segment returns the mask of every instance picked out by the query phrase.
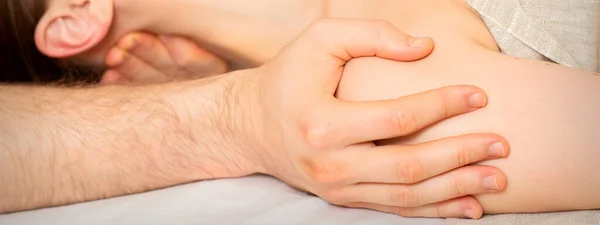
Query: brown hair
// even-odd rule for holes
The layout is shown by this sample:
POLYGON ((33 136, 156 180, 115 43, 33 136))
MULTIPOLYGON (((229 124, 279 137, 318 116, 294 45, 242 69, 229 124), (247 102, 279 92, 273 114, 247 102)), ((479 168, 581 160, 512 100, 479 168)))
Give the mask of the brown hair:
POLYGON ((95 82, 98 78, 98 74, 59 60, 48 57, 39 52, 34 41, 34 35, 37 24, 46 11, 46 0, 0 0, 0 82, 22 82, 43 83, 56 83, 95 82))

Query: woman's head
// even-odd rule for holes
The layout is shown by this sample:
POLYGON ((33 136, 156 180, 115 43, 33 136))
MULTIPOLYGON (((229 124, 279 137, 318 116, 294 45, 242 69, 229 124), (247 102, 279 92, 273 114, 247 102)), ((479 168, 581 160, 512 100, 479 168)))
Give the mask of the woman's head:
POLYGON ((89 71, 85 71, 75 63, 79 64, 77 56, 91 49, 100 43, 106 35, 110 27, 113 15, 112 1, 108 0, 2 0, 0 4, 0 82, 54 82, 66 79, 73 79, 89 81, 94 78, 89 71))
MULTIPOLYGON (((91 70, 102 71, 108 54, 122 36, 135 31, 146 31, 158 33, 173 33, 169 30, 175 22, 165 23, 164 19, 172 17, 172 13, 179 5, 172 1, 154 0, 0 0, 0 82, 22 82, 35 81, 44 83, 60 81, 67 82, 89 82, 98 81, 99 73, 93 76, 91 70)), ((144 74, 145 80, 149 76, 144 74)), ((201 55, 209 54, 205 52, 201 55)))

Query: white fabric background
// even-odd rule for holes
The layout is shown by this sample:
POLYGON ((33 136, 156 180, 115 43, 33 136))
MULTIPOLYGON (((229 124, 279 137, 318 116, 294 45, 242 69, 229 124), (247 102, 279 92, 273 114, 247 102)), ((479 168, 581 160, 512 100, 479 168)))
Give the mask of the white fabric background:
POLYGON ((69 206, 0 216, 0 225, 145 225, 300 225, 374 225, 401 225, 405 224, 418 225, 444 225, 444 219, 408 219, 393 215, 367 210, 341 208, 332 206, 321 200, 290 188, 286 185, 270 177, 255 176, 246 178, 229 180, 219 180, 195 183, 141 194, 69 206))

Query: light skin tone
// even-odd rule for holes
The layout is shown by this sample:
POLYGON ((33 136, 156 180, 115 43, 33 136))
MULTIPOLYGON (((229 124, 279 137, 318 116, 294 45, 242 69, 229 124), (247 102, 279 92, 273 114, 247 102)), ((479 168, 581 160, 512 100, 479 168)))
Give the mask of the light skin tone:
MULTIPOLYGON (((505 160, 485 162, 507 171, 511 182, 506 191, 500 194, 476 195, 488 213, 526 212, 587 209, 600 208, 600 197, 597 192, 600 182, 591 172, 600 170, 595 160, 600 156, 600 147, 595 140, 600 130, 599 120, 600 110, 595 103, 600 101, 598 90, 600 78, 595 74, 541 62, 513 58, 499 54, 495 42, 480 19, 461 1, 381 1, 365 3, 358 1, 328 1, 328 15, 341 17, 386 19, 395 25, 416 35, 434 37, 437 44, 433 55, 422 61, 411 63, 400 63, 374 59, 356 59, 348 64, 337 96, 342 99, 356 101, 388 99, 450 84, 466 83, 480 85, 491 91, 490 107, 475 114, 458 117, 436 125, 421 133, 406 138, 387 141, 378 144, 413 144, 448 136, 480 131, 495 131, 508 137, 513 148, 519 151, 505 160), (343 8, 333 7, 343 4, 343 8)), ((396 193, 396 197, 382 195, 376 198, 382 200, 387 199, 387 207, 374 207, 370 204, 356 204, 352 206, 373 208, 408 215, 412 213, 393 206, 402 205, 408 206, 430 201, 416 189, 396 193)), ((249 62, 258 62, 270 56, 271 49, 277 49, 280 42, 285 42, 286 35, 273 35, 269 40, 276 44, 266 47, 260 45, 264 39, 251 42, 258 32, 248 32, 244 44, 250 43, 261 47, 253 49, 237 46, 229 51, 244 55, 253 51, 263 53, 249 62)), ((365 191, 355 189, 342 193, 332 193, 324 197, 332 202, 345 203, 364 196, 365 191)), ((225 28, 215 28, 204 24, 198 38, 209 30, 217 33, 225 28)), ((226 40, 219 44, 210 37, 204 42, 225 48, 231 43, 226 40)), ((204 20, 229 28, 237 26, 223 26, 229 20, 204 20)), ((227 8, 231 12, 239 12, 233 3, 228 7, 214 6, 215 9, 227 8)), ((275 3, 271 9, 276 13, 284 13, 275 3)), ((234 34, 245 33, 245 29, 231 29, 234 34)), ((427 182, 441 185, 445 183, 433 179, 427 182)), ((320 9, 318 4, 311 9, 320 9)), ((259 28, 268 26, 257 24, 259 28)), ((423 173, 416 173, 417 178, 423 173)), ((238 37, 242 35, 228 35, 238 37)))
MULTIPOLYGON (((506 137, 511 145, 511 155, 507 159, 486 162, 480 165, 493 165, 506 172, 509 184, 503 193, 476 195, 487 213, 534 212, 591 209, 600 208, 600 178, 592 171, 599 171, 600 167, 596 161, 600 156, 600 146, 596 140, 600 131, 600 107, 595 103, 600 102, 600 77, 595 74, 548 63, 524 59, 518 59, 500 54, 484 24, 470 13, 467 5, 459 4, 455 5, 438 3, 439 7, 403 8, 393 12, 400 16, 413 11, 413 16, 392 20, 397 26, 416 35, 427 35, 436 39, 436 50, 425 60, 413 63, 391 63, 384 60, 356 59, 348 64, 337 96, 342 99, 358 101, 387 99, 450 84, 473 84, 485 88, 490 98, 490 104, 486 109, 476 113, 451 119, 435 125, 412 137, 385 141, 378 144, 414 144, 446 136, 481 131, 493 131, 506 137)), ((385 9, 352 16, 369 18, 377 16, 385 16, 385 9)), ((419 1, 424 4, 430 4, 434 2, 419 1)), ((424 199, 416 199, 408 198, 418 202, 424 199)), ((350 195, 342 197, 354 198, 350 195)))
POLYGON ((161 83, 180 80, 201 78, 221 74, 230 71, 229 65, 226 61, 202 48, 188 38, 172 36, 158 36, 140 32, 136 32, 127 35, 118 41, 116 46, 111 49, 106 58, 106 65, 108 69, 103 74, 100 84, 107 85, 113 84, 132 85, 140 85, 156 83, 161 83))
MULTIPOLYGON (((371 141, 407 135, 445 118, 473 111, 485 106, 488 98, 482 90, 472 86, 452 86, 392 100, 360 103, 337 100, 334 96, 345 63, 355 57, 376 56, 392 60, 411 61, 425 57, 434 48, 431 40, 414 47, 412 38, 382 22, 346 20, 325 20, 315 24, 271 61, 261 67, 198 80, 129 87, 110 85, 74 89, 4 84, 0 91, 1 114, 0 125, 4 131, 0 140, 0 183, 9 185, 0 186, 0 212, 10 212, 75 203, 140 192, 206 179, 237 177, 258 173, 275 176, 298 188, 323 196, 351 186, 362 187, 361 181, 368 181, 375 186, 392 184, 400 188, 408 188, 414 183, 474 162, 505 157, 509 150, 505 140, 497 135, 484 133, 459 136, 413 146, 375 146, 371 141), (353 168, 348 177, 340 178, 328 174, 332 162, 348 161, 361 166, 353 168), (428 173, 422 177, 405 176, 418 161, 428 173), (468 153, 476 153, 466 161, 449 160, 468 153), (502 143, 501 155, 489 150, 496 143, 502 143), (417 107, 424 102, 429 102, 428 107, 417 107), (448 157, 432 157, 441 153, 448 157)), ((472 197, 459 197, 475 193, 496 192, 504 188, 505 182, 502 172, 492 167, 479 167, 474 170, 465 167, 461 174, 476 173, 495 178, 492 189, 485 187, 481 177, 458 181, 475 187, 464 193, 450 192, 434 196, 433 203, 402 209, 416 216, 481 217, 481 207, 472 197)), ((447 186, 426 186, 420 189, 430 193, 439 193, 447 186)), ((440 178, 454 184, 454 175, 440 178)), ((370 201, 375 207, 384 202, 370 201)))

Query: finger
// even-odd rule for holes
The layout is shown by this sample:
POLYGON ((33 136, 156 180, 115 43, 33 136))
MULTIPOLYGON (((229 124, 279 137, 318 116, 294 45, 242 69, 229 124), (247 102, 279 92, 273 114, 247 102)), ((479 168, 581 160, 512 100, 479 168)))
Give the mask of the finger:
POLYGON ((339 202, 363 202, 384 205, 402 207, 414 207, 421 206, 469 195, 487 193, 495 193, 503 190, 506 186, 506 177, 499 169, 488 166, 467 166, 413 185, 383 184, 363 183, 355 185, 346 186, 334 189, 334 197, 328 196, 339 202))
POLYGON ((224 73, 228 71, 228 65, 225 60, 210 52, 202 48, 194 42, 186 38, 167 36, 160 36, 160 38, 169 53, 171 57, 179 68, 193 74, 197 77, 201 77, 220 74, 224 73))
POLYGON ((460 167, 481 161, 486 160, 502 158, 508 156, 510 148, 506 140, 497 135, 491 134, 471 134, 447 138, 421 144, 410 146, 401 146, 393 145, 376 147, 371 149, 362 149, 354 148, 342 153, 341 160, 354 162, 356 166, 354 168, 356 177, 360 182, 383 183, 401 183, 406 184, 419 182, 460 167))
POLYGON ((482 217, 483 211, 479 202, 471 196, 467 196, 442 202, 419 207, 411 208, 398 207, 368 203, 351 203, 346 205, 347 207, 356 208, 361 208, 370 209, 382 212, 390 213, 406 217, 415 217, 438 218, 465 218, 478 219, 482 217))
POLYGON ((131 55, 127 52, 119 48, 114 48, 108 53, 106 63, 107 67, 121 74, 120 79, 116 81, 116 83, 125 84, 146 84, 153 83, 164 82, 167 78, 159 72, 141 60, 131 55))
POLYGON ((297 79, 296 88, 303 89, 309 87, 314 90, 314 83, 325 85, 326 93, 318 92, 314 94, 333 95, 339 82, 341 74, 341 69, 345 63, 353 58, 375 56, 392 60, 411 61, 420 59, 428 55, 433 50, 433 42, 429 39, 422 39, 416 40, 396 29, 389 22, 347 19, 323 19, 311 25, 292 45, 286 48, 279 59, 283 61, 282 68, 291 74, 302 73, 303 76, 297 75, 300 78, 310 74, 311 79, 297 79), (295 60, 287 60, 288 56, 295 60), (337 76, 330 76, 337 73, 337 76))
POLYGON ((116 84, 121 80, 123 75, 121 75, 118 71, 111 69, 108 70, 103 73, 103 74, 99 83, 103 85, 107 85, 116 84))
POLYGON ((121 49, 127 51, 131 55, 138 58, 140 60, 153 67, 158 71, 165 73, 171 72, 178 67, 177 65, 170 55, 166 46, 154 35, 143 33, 133 33, 126 36, 119 41, 118 46, 121 49))
POLYGON ((345 102, 333 105, 335 113, 323 113, 319 115, 335 115, 335 117, 322 117, 328 127, 321 128, 322 138, 332 145, 348 145, 365 142, 399 137, 414 133, 439 121, 483 107, 487 104, 487 97, 483 90, 472 86, 449 86, 391 100, 367 102, 345 102))

